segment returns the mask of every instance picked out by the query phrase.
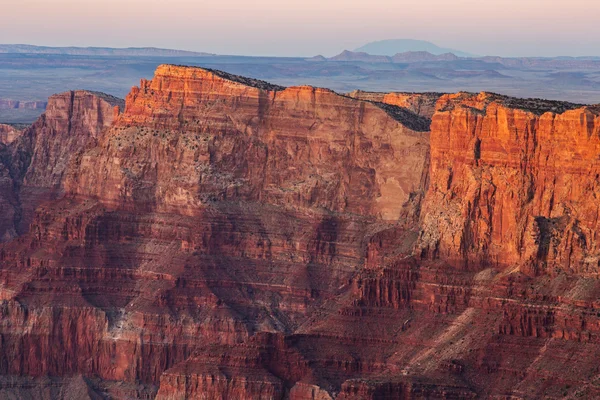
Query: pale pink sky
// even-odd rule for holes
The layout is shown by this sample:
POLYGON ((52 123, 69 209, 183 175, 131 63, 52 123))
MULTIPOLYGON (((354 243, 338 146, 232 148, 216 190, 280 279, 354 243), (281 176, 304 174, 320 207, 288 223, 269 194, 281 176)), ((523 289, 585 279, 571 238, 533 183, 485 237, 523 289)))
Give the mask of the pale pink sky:
POLYGON ((479 54, 515 55, 600 55, 600 0, 313 0, 5 0, 1 6, 0 43, 22 43, 43 45, 110 46, 114 47, 149 46, 184 49, 225 54, 308 56, 317 54, 332 55, 344 49, 353 49, 372 40, 407 38, 428 40, 440 45, 479 54))

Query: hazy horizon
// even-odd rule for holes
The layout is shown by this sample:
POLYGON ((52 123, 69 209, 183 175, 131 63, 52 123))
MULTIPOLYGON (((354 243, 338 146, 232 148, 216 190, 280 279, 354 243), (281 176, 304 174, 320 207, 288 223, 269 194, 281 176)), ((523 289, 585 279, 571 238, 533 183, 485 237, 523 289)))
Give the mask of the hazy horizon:
POLYGON ((351 50, 372 41, 390 39, 416 39, 430 41, 441 46, 481 55, 518 56, 600 56, 600 26, 594 20, 600 13, 600 2, 590 4, 589 0, 572 0, 566 5, 550 4, 545 0, 502 0, 490 0, 485 3, 473 0, 407 2, 403 1, 373 0, 369 2, 350 0, 319 0, 289 1, 283 4, 275 0, 259 0, 251 3, 238 0, 204 4, 189 0, 105 0, 101 1, 61 0, 24 0, 3 5, 4 22, 0 29, 2 43, 50 46, 112 47, 157 47, 213 53, 264 56, 293 56, 334 55, 345 49, 351 50))

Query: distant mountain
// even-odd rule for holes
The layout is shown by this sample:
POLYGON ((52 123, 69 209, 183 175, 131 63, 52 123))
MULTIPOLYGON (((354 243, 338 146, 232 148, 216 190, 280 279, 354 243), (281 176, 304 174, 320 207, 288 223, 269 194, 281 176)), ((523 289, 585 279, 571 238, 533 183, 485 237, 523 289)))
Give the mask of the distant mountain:
POLYGON ((437 55, 424 51, 414 51, 395 54, 391 56, 374 55, 363 52, 354 52, 346 50, 341 53, 328 59, 318 56, 311 59, 313 61, 336 61, 355 62, 378 63, 404 63, 425 62, 448 61, 455 61, 461 59, 453 53, 446 53, 437 55))
POLYGON ((452 53, 460 57, 471 57, 474 55, 454 49, 440 47, 430 42, 420 40, 406 39, 392 39, 372 42, 356 49, 355 52, 364 52, 369 54, 378 55, 393 56, 399 53, 412 52, 428 52, 435 55, 439 55, 447 53, 452 53))
POLYGON ((390 63, 391 59, 387 56, 375 55, 369 54, 365 52, 354 52, 346 50, 341 53, 333 57, 329 58, 330 61, 354 61, 374 63, 390 63))
POLYGON ((187 56, 194 57, 215 55, 209 53, 167 49, 156 48, 152 47, 134 48, 120 48, 98 47, 52 47, 16 44, 0 44, 0 54, 5 54, 9 53, 16 54, 44 54, 63 55, 86 56, 128 56, 137 57, 141 56, 160 57, 183 57, 187 56))
POLYGON ((327 57, 326 59, 323 55, 318 55, 313 57, 307 58, 306 57, 305 61, 313 61, 320 62, 327 61, 327 57))

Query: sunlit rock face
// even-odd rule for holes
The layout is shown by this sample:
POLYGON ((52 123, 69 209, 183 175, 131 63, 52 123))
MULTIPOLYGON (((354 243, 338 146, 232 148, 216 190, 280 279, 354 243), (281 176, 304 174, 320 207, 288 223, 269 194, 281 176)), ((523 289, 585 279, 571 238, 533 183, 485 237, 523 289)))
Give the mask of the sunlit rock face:
POLYGON ((600 250, 598 216, 600 205, 596 200, 600 194, 600 124, 599 109, 555 102, 523 101, 483 93, 477 96, 464 94, 444 96, 438 104, 439 109, 433 118, 431 140, 431 181, 424 205, 422 231, 419 246, 429 257, 445 259, 479 268, 483 265, 503 268, 521 267, 525 273, 551 273, 558 268, 570 274, 596 274, 599 270, 600 250))

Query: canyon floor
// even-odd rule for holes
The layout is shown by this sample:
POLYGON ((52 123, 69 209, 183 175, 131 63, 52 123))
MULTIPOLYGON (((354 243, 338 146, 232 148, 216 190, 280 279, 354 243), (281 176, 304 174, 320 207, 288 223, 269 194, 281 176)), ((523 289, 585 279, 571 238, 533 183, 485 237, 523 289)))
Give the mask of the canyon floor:
POLYGON ((596 398, 600 396, 600 199, 600 107, 559 101, 515 98, 488 92, 457 94, 353 91, 343 94, 311 86, 284 86, 217 70, 164 64, 130 91, 124 99, 95 91, 75 90, 50 96, 45 112, 30 126, 0 126, 0 399, 261 399, 316 400, 339 399, 475 399, 596 398))

